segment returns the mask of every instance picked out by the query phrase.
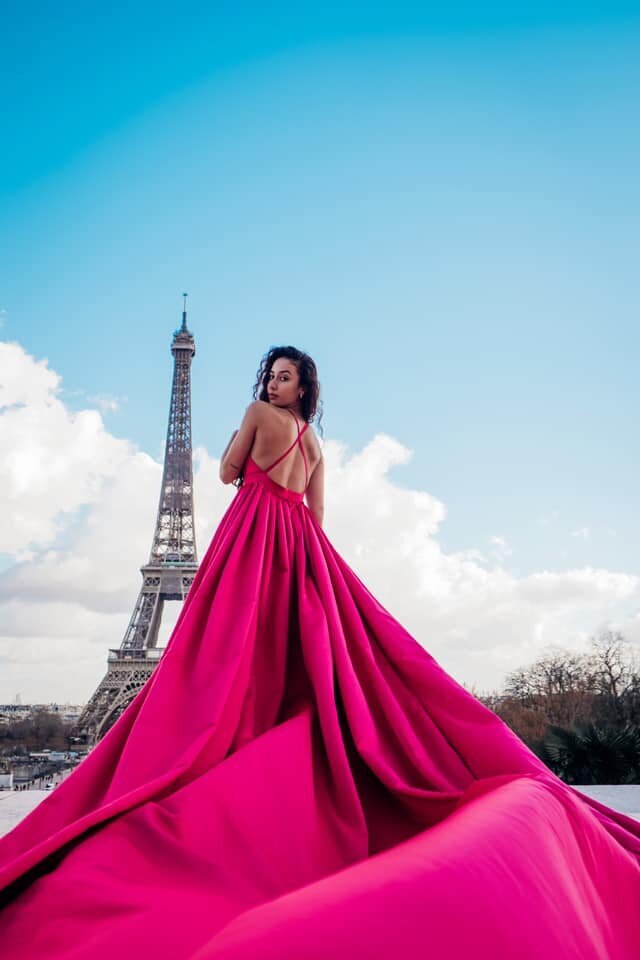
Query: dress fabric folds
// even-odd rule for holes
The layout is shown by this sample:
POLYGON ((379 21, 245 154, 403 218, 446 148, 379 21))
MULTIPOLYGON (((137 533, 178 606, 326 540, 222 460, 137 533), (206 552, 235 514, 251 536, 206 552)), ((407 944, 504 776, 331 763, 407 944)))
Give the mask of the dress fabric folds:
POLYGON ((100 742, 54 791, 0 841, 0 950, 5 957, 108 960, 150 956, 157 960, 227 960, 422 957, 440 960, 480 958, 637 960, 640 955, 640 823, 560 782, 503 721, 449 675, 370 592, 330 542, 299 493, 280 485, 248 457, 243 481, 215 531, 161 659, 151 677, 100 742))

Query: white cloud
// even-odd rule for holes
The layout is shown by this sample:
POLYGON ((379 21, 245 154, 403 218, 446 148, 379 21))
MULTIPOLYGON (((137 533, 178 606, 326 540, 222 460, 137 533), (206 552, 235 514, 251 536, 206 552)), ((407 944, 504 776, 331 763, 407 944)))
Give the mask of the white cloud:
POLYGON ((489 538, 489 542, 494 548, 490 551, 489 558, 496 563, 501 563, 505 558, 510 556, 513 554, 513 550, 504 537, 499 535, 495 535, 489 538))
POLYGON ((391 466, 408 461, 411 453, 387 435, 376 435, 363 452, 349 458, 343 445, 329 441, 326 446, 327 476, 327 532, 338 549, 387 609, 461 682, 489 689, 498 686, 507 672, 536 658, 550 643, 585 650, 590 636, 607 627, 623 608, 640 599, 640 577, 587 566, 558 573, 545 571, 518 578, 504 568, 504 559, 513 552, 503 536, 492 536, 488 542, 495 548, 487 555, 475 547, 445 555, 438 542, 438 530, 446 515, 446 506, 431 495, 394 486, 386 476, 391 466))
POLYGON ((580 538, 586 541, 590 535, 590 531, 588 527, 582 527, 570 532, 571 536, 580 538))
POLYGON ((82 390, 78 390, 68 391, 63 389, 63 395, 65 399, 73 395, 81 398, 87 403, 98 408, 99 411, 104 414, 119 412, 128 401, 127 395, 121 396, 105 393, 87 393, 82 390))
MULTIPOLYGON (((108 649, 120 645, 141 583, 140 566, 146 561, 151 547, 162 465, 130 442, 110 435, 98 410, 87 409, 73 414, 62 402, 60 378, 44 361, 37 362, 16 343, 0 343, 0 442, 6 454, 0 463, 0 506, 7 521, 0 535, 0 551, 11 561, 0 575, 0 701, 12 700, 19 691, 25 703, 34 700, 86 701, 104 674, 108 649)), ((542 571, 519 579, 503 567, 513 550, 502 535, 490 536, 488 554, 474 546, 446 555, 437 538, 448 511, 444 503, 427 492, 399 487, 388 476, 390 469, 408 463, 413 453, 387 434, 377 434, 362 450, 352 454, 338 441, 326 440, 326 532, 337 549, 390 612, 460 681, 486 689, 497 686, 506 672, 533 659, 550 643, 583 649, 591 633, 614 623, 632 640, 640 643, 640 618, 626 620, 622 610, 640 597, 640 577, 588 567, 557 573, 542 571)), ((236 491, 218 481, 218 461, 200 446, 194 450, 197 555, 203 557, 217 523, 236 491)), ((160 643, 165 643, 179 612, 178 603, 166 606, 160 643)))
POLYGON ((511 554, 512 550, 509 546, 505 538, 501 536, 495 535, 489 538, 489 542, 493 544, 502 552, 507 554, 511 554))
POLYGON ((29 548, 43 548, 54 543, 71 522, 80 506, 99 504, 106 486, 117 476, 125 463, 136 457, 147 457, 135 451, 128 441, 116 438, 106 431, 100 413, 90 409, 74 413, 67 409, 59 397, 60 377, 48 367, 46 359, 37 362, 16 343, 1 342, 0 347, 0 441, 4 455, 0 459, 0 511, 4 521, 0 529, 0 552, 14 554, 29 548))

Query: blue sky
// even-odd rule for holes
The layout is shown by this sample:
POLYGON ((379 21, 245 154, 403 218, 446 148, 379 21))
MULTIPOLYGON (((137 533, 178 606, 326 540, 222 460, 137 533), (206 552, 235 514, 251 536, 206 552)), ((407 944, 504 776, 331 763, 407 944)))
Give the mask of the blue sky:
POLYGON ((274 343, 295 343, 316 358, 324 393, 324 435, 358 451, 380 432, 414 450, 410 462, 391 468, 396 486, 427 491, 447 506, 438 541, 445 551, 473 548, 501 536, 510 546, 502 561, 513 575, 588 567, 638 573, 638 296, 640 16, 631 4, 463 5, 433 13, 411 4, 259 4, 111 5, 99 9, 73 3, 3 11, 3 81, 0 92, 5 142, 0 159, 1 339, 16 342, 62 376, 62 397, 70 410, 101 409, 107 430, 160 458, 166 425, 171 369, 170 340, 188 290, 189 322, 198 347, 193 368, 193 440, 218 457, 247 404, 260 356, 274 343))

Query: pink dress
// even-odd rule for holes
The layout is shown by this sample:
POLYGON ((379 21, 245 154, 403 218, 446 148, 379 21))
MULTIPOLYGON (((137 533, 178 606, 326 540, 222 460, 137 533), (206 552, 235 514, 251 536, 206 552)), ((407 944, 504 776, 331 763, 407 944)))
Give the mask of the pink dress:
POLYGON ((338 553, 298 493, 276 482, 249 457, 245 478, 214 533, 157 669, 114 725, 76 769, 0 842, 0 951, 5 958, 64 960, 165 960, 312 960, 370 958, 597 960, 636 960, 640 955, 640 824, 562 783, 498 717, 451 677, 372 594, 338 553))

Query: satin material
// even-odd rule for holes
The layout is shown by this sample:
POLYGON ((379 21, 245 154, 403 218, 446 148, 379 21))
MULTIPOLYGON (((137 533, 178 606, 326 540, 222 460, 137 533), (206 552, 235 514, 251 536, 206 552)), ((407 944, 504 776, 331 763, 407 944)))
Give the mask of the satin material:
POLYGON ((244 480, 214 533, 163 655, 153 674, 114 725, 72 773, 0 842, 0 945, 4 956, 101 960, 153 956, 155 960, 225 960, 418 956, 456 960, 490 957, 636 960, 640 952, 640 824, 561 783, 500 719, 451 677, 370 592, 329 541, 302 498, 275 481, 248 457, 244 480))

